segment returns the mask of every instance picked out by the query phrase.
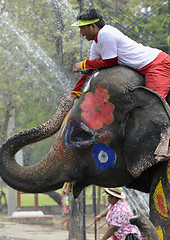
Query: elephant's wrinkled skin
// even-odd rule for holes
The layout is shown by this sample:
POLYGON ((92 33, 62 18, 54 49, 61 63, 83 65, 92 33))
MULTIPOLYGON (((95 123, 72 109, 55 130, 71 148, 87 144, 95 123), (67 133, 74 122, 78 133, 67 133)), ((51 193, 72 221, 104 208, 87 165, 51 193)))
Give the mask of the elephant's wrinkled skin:
MULTIPOLYGON (((1 176, 7 184, 16 189, 27 192, 45 192, 60 188, 66 181, 74 183, 73 192, 76 198, 83 188, 91 184, 107 187, 125 186, 147 192, 150 192, 150 197, 151 219, 157 228, 159 236, 164 236, 164 239, 169 239, 168 231, 169 221, 170 172, 168 166, 168 161, 161 163, 158 155, 166 155, 169 142, 169 105, 156 93, 143 87, 144 83, 143 77, 133 70, 123 67, 115 67, 111 69, 106 69, 94 74, 91 80, 87 85, 81 98, 77 102, 65 119, 54 143, 46 157, 34 166, 24 168, 18 165, 14 160, 14 156, 17 151, 24 146, 32 142, 39 141, 39 137, 34 138, 35 129, 17 135, 9 139, 0 149, 1 176)), ((37 133, 41 137, 41 130, 37 133)))

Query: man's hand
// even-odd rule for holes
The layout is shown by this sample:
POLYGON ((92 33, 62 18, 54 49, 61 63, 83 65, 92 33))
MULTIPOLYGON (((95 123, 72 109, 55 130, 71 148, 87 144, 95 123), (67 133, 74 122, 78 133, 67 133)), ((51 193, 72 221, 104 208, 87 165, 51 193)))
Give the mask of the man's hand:
POLYGON ((80 64, 82 63, 80 62, 76 63, 73 67, 73 72, 76 73, 80 71, 81 69, 80 64))

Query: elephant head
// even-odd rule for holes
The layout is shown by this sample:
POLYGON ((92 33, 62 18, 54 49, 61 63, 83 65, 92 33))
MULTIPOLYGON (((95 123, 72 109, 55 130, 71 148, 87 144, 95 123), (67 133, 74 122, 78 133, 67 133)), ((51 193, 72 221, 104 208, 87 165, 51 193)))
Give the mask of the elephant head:
MULTIPOLYGON (((128 68, 118 66, 113 68, 103 70, 94 74, 89 80, 81 97, 67 115, 50 150, 43 160, 31 167, 21 167, 15 161, 14 156, 17 151, 24 146, 33 142, 41 140, 41 126, 22 133, 20 133, 9 139, 1 146, 0 151, 1 176, 6 183, 16 189, 27 192, 44 192, 54 190, 61 188, 64 182, 73 182, 73 193, 76 198, 83 188, 91 184, 106 187, 110 187, 125 186, 147 192, 154 191, 152 187, 154 175, 157 170, 161 168, 166 169, 168 162, 160 162, 161 156, 167 154, 169 142, 169 106, 158 94, 144 87, 144 78, 136 72, 128 68)), ((42 134, 45 136, 49 129, 42 134)), ((162 170, 163 175, 167 170, 162 170)))

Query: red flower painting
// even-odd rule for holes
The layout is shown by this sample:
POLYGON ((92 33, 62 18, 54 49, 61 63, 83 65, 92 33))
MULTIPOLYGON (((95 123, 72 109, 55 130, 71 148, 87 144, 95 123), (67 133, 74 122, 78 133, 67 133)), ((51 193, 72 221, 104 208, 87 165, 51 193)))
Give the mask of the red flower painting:
POLYGON ((109 93, 107 89, 104 89, 99 86, 96 86, 96 89, 94 94, 90 92, 89 92, 85 95, 85 99, 81 105, 81 109, 83 110, 82 115, 83 118, 85 122, 89 127, 97 130, 98 129, 104 128, 108 125, 112 123, 113 119, 114 119, 113 116, 114 105, 110 102, 108 101, 109 97, 109 93))

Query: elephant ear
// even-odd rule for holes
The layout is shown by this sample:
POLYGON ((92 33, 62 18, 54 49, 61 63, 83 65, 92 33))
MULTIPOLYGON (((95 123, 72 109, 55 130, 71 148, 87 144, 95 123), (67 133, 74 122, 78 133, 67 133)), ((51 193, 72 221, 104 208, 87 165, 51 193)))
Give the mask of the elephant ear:
POLYGON ((124 140, 124 146, 125 160, 127 165, 127 169, 134 178, 138 177, 142 172, 161 161, 163 156, 167 156, 169 143, 170 129, 170 122, 169 118, 170 114, 170 108, 166 101, 157 93, 144 87, 138 87, 130 92, 131 98, 131 110, 127 118, 127 121, 125 125, 124 140))

